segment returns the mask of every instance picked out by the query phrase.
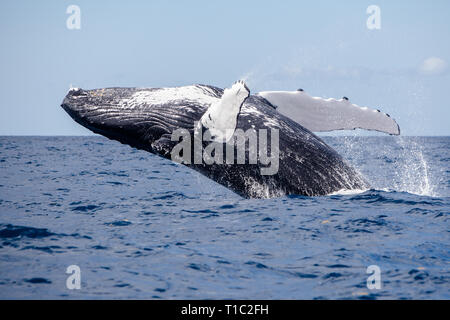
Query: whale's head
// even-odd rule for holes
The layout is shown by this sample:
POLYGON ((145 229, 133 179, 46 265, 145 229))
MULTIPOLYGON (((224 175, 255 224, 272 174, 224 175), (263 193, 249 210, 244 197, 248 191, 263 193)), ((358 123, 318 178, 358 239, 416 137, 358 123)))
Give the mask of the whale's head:
POLYGON ((62 108, 78 123, 94 132, 129 145, 155 153, 166 155, 171 149, 171 134, 178 129, 193 130, 195 122, 199 120, 209 104, 195 103, 187 101, 165 101, 160 98, 152 100, 156 93, 161 95, 160 89, 112 88, 88 90, 77 88, 71 88, 61 104, 62 108))

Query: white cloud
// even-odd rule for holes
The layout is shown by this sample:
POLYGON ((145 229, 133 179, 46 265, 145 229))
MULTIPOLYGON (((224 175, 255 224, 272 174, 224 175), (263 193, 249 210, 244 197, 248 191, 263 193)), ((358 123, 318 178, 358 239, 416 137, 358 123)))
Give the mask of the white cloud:
POLYGON ((447 69, 448 65, 446 61, 440 58, 436 57, 432 57, 425 59, 421 64, 418 71, 422 74, 427 75, 436 75, 444 73, 447 69))

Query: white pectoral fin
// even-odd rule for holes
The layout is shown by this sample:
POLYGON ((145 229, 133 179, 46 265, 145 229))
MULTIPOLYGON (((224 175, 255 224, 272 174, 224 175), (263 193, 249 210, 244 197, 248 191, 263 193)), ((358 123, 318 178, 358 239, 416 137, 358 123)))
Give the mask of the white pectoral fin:
POLYGON ((250 91, 243 81, 238 81, 230 88, 225 89, 221 99, 211 105, 203 115, 200 121, 202 125, 210 131, 213 140, 217 142, 227 142, 233 135, 236 127, 238 114, 242 105, 245 100, 250 95, 250 91))
POLYGON ((360 107, 350 102, 347 98, 337 99, 327 99, 310 96, 303 91, 268 91, 258 93, 258 95, 264 98, 276 107, 278 112, 290 118, 311 131, 316 132, 324 131, 361 129, 378 131, 394 135, 400 135, 400 129, 397 123, 389 115, 378 110, 371 109, 366 107, 360 107))

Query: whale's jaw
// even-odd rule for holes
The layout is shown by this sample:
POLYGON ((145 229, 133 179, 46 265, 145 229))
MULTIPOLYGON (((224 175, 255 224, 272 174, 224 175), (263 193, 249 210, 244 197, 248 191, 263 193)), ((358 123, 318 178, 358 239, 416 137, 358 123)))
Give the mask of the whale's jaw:
POLYGON ((192 129, 196 117, 200 118, 201 114, 188 114, 179 109, 164 105, 150 105, 146 104, 141 106, 132 105, 128 102, 139 89, 133 88, 114 88, 87 90, 75 88, 69 90, 63 101, 61 106, 75 121, 93 132, 149 152, 158 153, 154 147, 162 140, 169 140, 173 131, 180 128, 192 129))

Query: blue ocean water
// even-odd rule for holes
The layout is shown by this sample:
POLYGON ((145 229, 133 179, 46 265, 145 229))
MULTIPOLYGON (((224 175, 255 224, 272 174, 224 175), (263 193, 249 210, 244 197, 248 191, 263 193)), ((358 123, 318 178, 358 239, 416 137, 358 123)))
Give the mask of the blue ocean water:
POLYGON ((449 223, 450 201, 450 137, 323 137, 326 141, 365 175, 373 187, 363 192, 316 197, 290 196, 266 200, 243 199, 225 188, 182 166, 99 136, 84 137, 0 137, 0 298, 108 299, 112 298, 167 299, 450 299, 450 242, 449 223), (81 290, 68 290, 66 268, 75 264, 81 269, 81 290), (370 264, 380 267, 381 289, 368 289, 366 269, 370 264))

